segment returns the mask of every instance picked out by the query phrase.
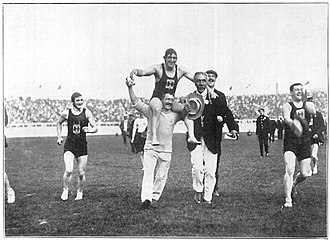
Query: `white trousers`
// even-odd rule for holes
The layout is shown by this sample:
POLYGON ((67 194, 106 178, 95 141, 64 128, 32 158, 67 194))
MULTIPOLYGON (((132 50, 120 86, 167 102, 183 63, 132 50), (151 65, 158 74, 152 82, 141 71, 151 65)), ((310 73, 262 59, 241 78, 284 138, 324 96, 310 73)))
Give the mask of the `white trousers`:
POLYGON ((171 157, 171 153, 167 153, 159 152, 152 150, 145 150, 144 153, 143 165, 144 171, 142 183, 141 197, 142 203, 146 200, 150 201, 154 200, 158 201, 164 189, 166 182, 170 165, 171 157))
POLYGON ((204 201, 212 201, 212 196, 216 181, 215 175, 217 163, 217 154, 214 154, 208 150, 207 146, 206 146, 203 138, 201 138, 201 145, 197 145, 195 149, 191 152, 192 174, 193 183, 193 187, 196 192, 204 192, 204 201))

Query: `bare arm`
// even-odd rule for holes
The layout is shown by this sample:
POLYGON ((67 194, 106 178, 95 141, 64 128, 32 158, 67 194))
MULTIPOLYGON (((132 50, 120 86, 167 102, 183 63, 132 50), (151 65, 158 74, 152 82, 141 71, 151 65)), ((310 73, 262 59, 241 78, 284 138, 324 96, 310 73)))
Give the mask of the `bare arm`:
POLYGON ((138 99, 135 94, 134 89, 133 91, 134 80, 133 80, 129 77, 127 77, 126 80, 126 84, 128 88, 129 96, 132 103, 134 106, 137 103, 138 99))
POLYGON ((194 83, 194 75, 184 67, 182 66, 180 66, 179 69, 180 73, 181 72, 180 76, 184 76, 185 77, 194 83))
POLYGON ((84 127, 83 130, 87 133, 96 133, 98 130, 95 119, 92 113, 89 109, 86 109, 86 116, 89 122, 90 127, 84 127))
POLYGON ((289 103, 285 103, 283 106, 283 113, 284 123, 285 123, 291 127, 291 126, 293 123, 293 121, 290 116, 291 108, 292 108, 290 104, 289 103))
POLYGON ((134 75, 139 76, 137 77, 148 76, 155 75, 157 73, 157 69, 158 65, 154 65, 148 68, 143 70, 144 69, 138 69, 136 68, 131 71, 129 75, 131 79, 132 78, 133 80, 134 75))
POLYGON ((313 102, 306 102, 305 104, 307 109, 310 114, 315 115, 316 113, 316 111, 315 106, 313 102))
POLYGON ((68 114, 67 111, 64 111, 61 115, 57 122, 57 143, 60 145, 63 141, 63 139, 61 135, 62 135, 62 123, 66 121, 67 119, 68 114))

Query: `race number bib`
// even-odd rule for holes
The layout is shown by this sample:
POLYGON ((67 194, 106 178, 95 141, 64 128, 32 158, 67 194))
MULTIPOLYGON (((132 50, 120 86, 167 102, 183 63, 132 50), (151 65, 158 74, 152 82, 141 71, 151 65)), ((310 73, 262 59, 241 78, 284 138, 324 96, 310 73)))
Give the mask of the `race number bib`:
POLYGON ((167 79, 165 87, 166 89, 171 90, 174 88, 175 80, 171 79, 167 79))
POLYGON ((77 124, 73 124, 73 133, 77 135, 81 134, 80 133, 80 124, 79 123, 77 124))

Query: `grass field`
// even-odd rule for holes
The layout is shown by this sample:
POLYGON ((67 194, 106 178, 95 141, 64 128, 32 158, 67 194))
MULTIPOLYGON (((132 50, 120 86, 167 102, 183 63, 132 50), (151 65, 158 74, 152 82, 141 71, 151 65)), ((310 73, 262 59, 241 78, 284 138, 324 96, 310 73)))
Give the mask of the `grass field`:
POLYGON ((60 198, 62 190, 62 178, 64 167, 62 156, 63 146, 56 145, 56 138, 22 138, 8 139, 10 147, 6 149, 6 171, 16 192, 16 202, 12 204, 5 204, 5 236, 126 236, 197 237, 238 238, 293 237, 327 237, 327 187, 326 146, 321 146, 319 153, 319 173, 301 184, 293 209, 279 210, 284 201, 283 181, 284 167, 282 152, 282 141, 277 141, 271 144, 269 158, 259 158, 256 136, 248 137, 243 133, 238 141, 224 140, 220 177, 221 197, 214 197, 212 205, 198 204, 193 201, 193 194, 191 172, 191 165, 183 134, 175 134, 173 144, 173 156, 167 183, 162 196, 158 203, 147 210, 139 210, 142 175, 140 158, 124 148, 121 136, 92 136, 88 138, 90 159, 87 171, 87 181, 83 201, 74 201, 77 177, 75 172, 73 188, 68 201, 62 202, 60 198))

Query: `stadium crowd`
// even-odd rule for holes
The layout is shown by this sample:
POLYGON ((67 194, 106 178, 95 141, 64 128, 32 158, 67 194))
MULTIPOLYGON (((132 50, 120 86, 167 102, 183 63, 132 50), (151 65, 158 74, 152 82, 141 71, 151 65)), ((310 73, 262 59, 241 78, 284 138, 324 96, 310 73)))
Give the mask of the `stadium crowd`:
MULTIPOLYGON (((9 121, 11 124, 32 123, 51 123, 56 122, 61 112, 70 104, 69 100, 35 99, 29 97, 25 98, 19 97, 20 98, 9 99, 5 99, 5 105, 8 111, 9 121)), ((272 95, 251 95, 227 96, 228 107, 231 109, 236 119, 255 119, 259 116, 257 110, 260 105, 269 110, 267 114, 270 118, 275 119, 282 115, 281 105, 289 99, 289 94, 272 95)), ((86 101, 89 109, 91 109, 98 122, 106 122, 119 123, 125 113, 130 112, 130 113, 135 112, 132 105, 128 99, 107 100, 94 99, 90 99, 86 101)), ((326 121, 327 118, 327 93, 322 91, 312 93, 314 96, 314 102, 317 110, 321 112, 326 121)), ((184 102, 184 97, 179 97, 180 102, 184 102)), ((148 102, 147 98, 142 100, 148 102)))

